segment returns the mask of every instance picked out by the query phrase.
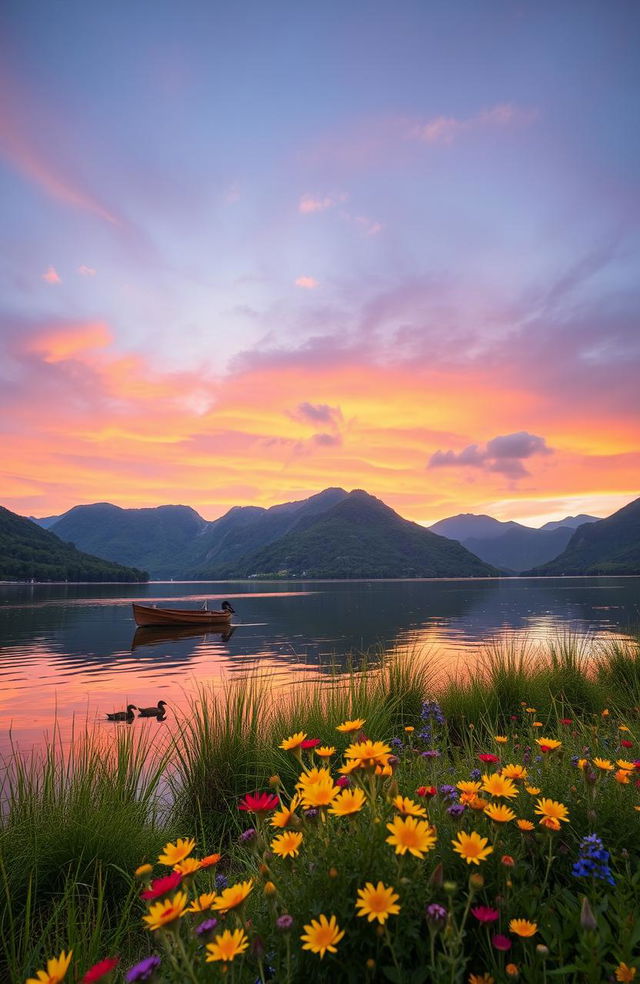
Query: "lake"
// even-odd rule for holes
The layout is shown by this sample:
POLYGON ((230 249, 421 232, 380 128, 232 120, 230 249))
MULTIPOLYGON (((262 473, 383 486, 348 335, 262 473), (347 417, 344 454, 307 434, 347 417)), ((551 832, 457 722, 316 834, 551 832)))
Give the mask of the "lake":
MULTIPOLYGON (((349 655, 409 648, 439 654, 444 668, 473 664, 483 646, 496 637, 541 641, 568 631, 592 639, 631 638, 640 624, 640 578, 592 578, 368 581, 189 582, 136 584, 0 584, 0 752, 8 749, 9 731, 23 749, 40 740, 57 718, 64 734, 74 720, 103 720, 107 711, 124 708, 127 703, 150 705, 162 698, 172 707, 181 705, 198 684, 263 666, 282 684, 303 674, 318 679, 334 664, 345 666, 349 655), (173 634, 136 632, 130 601, 199 608, 206 599, 211 607, 228 598, 236 610, 232 635, 185 629, 173 634)), ((170 722, 170 712, 165 722, 135 720, 138 727, 160 727, 170 722)))

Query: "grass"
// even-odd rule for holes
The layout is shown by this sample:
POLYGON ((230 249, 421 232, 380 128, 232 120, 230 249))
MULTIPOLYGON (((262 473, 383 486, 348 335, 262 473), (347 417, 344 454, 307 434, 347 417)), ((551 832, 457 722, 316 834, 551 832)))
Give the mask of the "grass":
MULTIPOLYGON (((220 689, 203 686, 178 717, 172 744, 160 749, 135 730, 120 728, 107 741, 100 731, 79 729, 66 744, 57 730, 44 752, 25 757, 15 750, 5 760, 0 785, 0 881, 2 885, 0 904, 0 978, 20 983, 52 954, 72 945, 82 966, 115 951, 132 958, 145 954, 146 939, 131 928, 140 921, 131 914, 137 903, 130 888, 130 874, 143 860, 155 857, 163 843, 177 836, 196 835, 205 851, 233 842, 244 819, 237 810, 238 799, 247 792, 268 788, 269 776, 276 775, 291 789, 298 771, 292 756, 277 747, 293 731, 303 731, 327 744, 336 744, 336 721, 365 717, 367 734, 387 739, 403 734, 404 727, 419 725, 423 700, 438 698, 447 718, 446 743, 453 761, 467 759, 479 743, 513 730, 512 716, 523 714, 523 704, 532 707, 530 741, 543 732, 533 730, 533 716, 546 728, 557 728, 561 718, 572 718, 576 748, 593 744, 593 723, 605 709, 637 716, 640 703, 640 641, 594 644, 577 637, 562 636, 544 646, 531 643, 489 643, 472 672, 444 679, 437 657, 414 652, 371 657, 316 682, 301 681, 283 690, 261 675, 227 681, 220 689)), ((617 844, 628 835, 614 794, 600 805, 599 818, 617 844)), ((548 794, 561 798, 564 773, 549 777, 548 794)), ((419 767, 408 764, 410 782, 418 781, 419 767)))

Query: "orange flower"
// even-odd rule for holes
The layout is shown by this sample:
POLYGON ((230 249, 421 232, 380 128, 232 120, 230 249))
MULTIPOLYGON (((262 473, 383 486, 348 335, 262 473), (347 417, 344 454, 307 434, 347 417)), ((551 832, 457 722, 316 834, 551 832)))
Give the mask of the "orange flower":
POLYGON ((634 980, 636 976, 637 970, 636 966, 631 966, 621 961, 614 971, 616 981, 621 982, 630 982, 634 980))
POLYGON ((366 722, 365 719, 355 719, 346 721, 338 726, 336 730, 345 733, 349 733, 359 731, 363 727, 366 722))
POLYGON ((509 930, 520 937, 532 937, 537 931, 537 923, 524 919, 511 919, 509 923, 509 930))

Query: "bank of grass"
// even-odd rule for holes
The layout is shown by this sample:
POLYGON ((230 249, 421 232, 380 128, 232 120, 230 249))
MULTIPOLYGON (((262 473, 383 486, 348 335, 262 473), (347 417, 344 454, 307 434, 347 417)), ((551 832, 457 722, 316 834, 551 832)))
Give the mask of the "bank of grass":
MULTIPOLYGON (((222 849, 227 858, 244 820, 236 805, 245 792, 269 788, 269 778, 279 774, 284 789, 291 790, 299 771, 294 757, 278 748, 285 736, 301 731, 335 745, 337 722, 365 717, 369 736, 410 745, 405 728, 420 728, 423 701, 438 698, 448 721, 439 734, 441 757, 431 762, 405 753, 400 776, 409 791, 424 782, 448 782, 447 774, 470 768, 480 747, 495 748, 495 735, 519 732, 519 741, 533 746, 538 735, 563 732, 564 751, 545 778, 545 794, 561 800, 575 776, 570 754, 606 755, 618 732, 606 726, 609 720, 638 722, 640 686, 640 643, 589 644, 567 635, 546 646, 497 643, 487 646, 476 666, 452 679, 444 678, 437 657, 411 652, 355 665, 347 672, 277 690, 266 676, 230 680, 218 691, 203 686, 177 718, 172 744, 160 750, 135 729, 123 727, 107 740, 102 732, 84 728, 66 744, 57 733, 45 752, 25 758, 16 752, 5 762, 0 791, 3 807, 0 835, 0 939, 4 941, 0 977, 20 983, 52 954, 73 946, 78 966, 86 967, 106 954, 118 952, 126 959, 144 955, 149 942, 139 930, 138 905, 129 876, 142 860, 155 858, 162 844, 178 836, 195 835, 206 852, 222 849), (572 719, 569 732, 559 721, 572 719)), ((613 784, 598 806, 598 831, 615 847, 629 847, 629 822, 618 800, 624 791, 613 784)), ((590 831, 588 806, 575 804, 576 830, 590 831)))

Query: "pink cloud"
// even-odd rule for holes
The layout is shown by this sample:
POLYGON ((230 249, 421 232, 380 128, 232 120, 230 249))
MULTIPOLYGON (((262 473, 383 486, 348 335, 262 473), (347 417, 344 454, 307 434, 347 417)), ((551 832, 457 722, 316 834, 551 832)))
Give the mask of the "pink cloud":
POLYGON ((344 193, 336 195, 332 194, 321 197, 315 197, 310 194, 306 194, 301 197, 298 206, 298 211, 304 214, 309 214, 324 211, 342 202, 346 201, 348 196, 344 193))
POLYGON ((41 275, 41 279, 50 284, 54 285, 59 284, 62 282, 60 277, 56 270, 53 266, 49 266, 46 272, 41 275))
POLYGON ((96 275, 96 269, 82 264, 77 268, 77 272, 81 275, 87 277, 92 277, 96 275))
POLYGON ((319 285, 319 281, 311 276, 299 276, 295 281, 295 285, 303 289, 316 289, 319 285))
POLYGON ((409 136, 417 138, 424 142, 432 144, 451 144, 460 135, 476 130, 487 128, 502 128, 514 125, 522 125, 532 122, 537 116, 537 110, 519 108, 511 103, 506 103, 482 110, 475 115, 465 119, 441 115, 424 122, 414 124, 409 131, 409 136))

